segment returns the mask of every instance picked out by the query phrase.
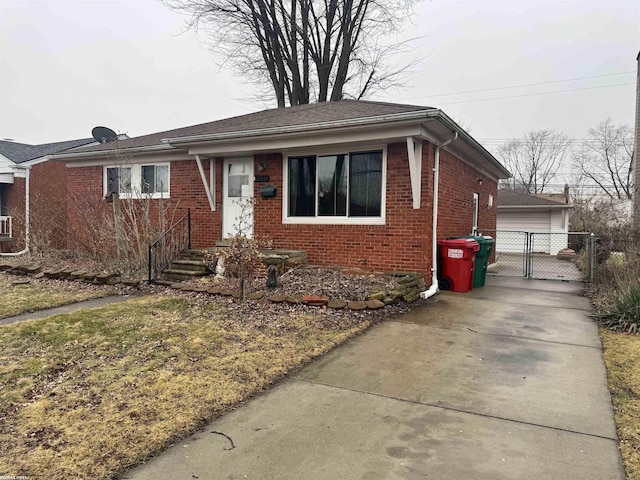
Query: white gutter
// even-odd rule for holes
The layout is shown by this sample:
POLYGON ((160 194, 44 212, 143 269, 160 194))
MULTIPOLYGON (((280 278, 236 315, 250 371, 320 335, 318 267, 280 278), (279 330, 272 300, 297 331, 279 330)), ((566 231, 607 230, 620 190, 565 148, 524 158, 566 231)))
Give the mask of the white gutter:
POLYGON ((15 169, 16 168, 20 168, 25 170, 25 247, 22 251, 18 252, 4 253, 0 253, 0 257, 11 257, 20 256, 29 252, 30 232, 30 209, 29 205, 30 193, 30 172, 31 166, 16 165, 15 169))
POLYGON ((439 186, 439 165, 440 149, 451 143, 458 138, 458 132, 454 130, 452 138, 437 146, 435 150, 434 167, 434 183, 432 225, 432 283, 429 289, 420 293, 421 298, 426 299, 436 294, 438 290, 437 267, 437 233, 439 186))
POLYGON ((428 114, 433 109, 426 109, 414 111, 368 117, 361 117, 348 119, 296 125, 282 126, 262 128, 239 131, 235 131, 207 134, 201 134, 189 136, 163 138, 161 141, 165 144, 174 146, 187 143, 204 142, 233 139, 243 139, 247 137, 297 133, 302 134, 312 131, 331 129, 338 129, 346 127, 360 127, 391 122, 422 120, 428 118, 428 114))

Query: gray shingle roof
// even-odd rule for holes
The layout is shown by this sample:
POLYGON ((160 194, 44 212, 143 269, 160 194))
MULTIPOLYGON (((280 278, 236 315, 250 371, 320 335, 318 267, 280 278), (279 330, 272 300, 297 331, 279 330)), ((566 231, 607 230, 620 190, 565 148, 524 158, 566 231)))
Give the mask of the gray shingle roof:
POLYGON ((32 145, 9 141, 0 140, 0 154, 17 164, 19 164, 51 154, 59 153, 65 151, 95 142, 93 138, 80 139, 37 145, 32 145))
POLYGON ((533 195, 518 192, 510 190, 498 190, 498 207, 523 206, 539 207, 546 206, 553 206, 566 205, 566 203, 543 198, 533 195))
MULTIPOLYGON (((429 107, 368 101, 344 100, 337 102, 329 102, 310 104, 284 108, 265 110, 253 113, 210 122, 122 140, 118 142, 118 149, 123 149, 158 145, 162 145, 162 139, 184 137, 199 135, 239 132, 269 128, 306 125, 352 119, 373 117, 417 111, 433 110, 429 107)), ((82 150, 88 152, 110 150, 114 147, 108 143, 89 147, 82 150)))

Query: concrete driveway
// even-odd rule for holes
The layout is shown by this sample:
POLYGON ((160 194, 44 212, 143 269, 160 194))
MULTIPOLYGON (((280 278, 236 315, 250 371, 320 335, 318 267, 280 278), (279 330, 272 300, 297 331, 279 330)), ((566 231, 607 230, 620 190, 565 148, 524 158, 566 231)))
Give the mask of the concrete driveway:
POLYGON ((488 286, 463 295, 444 291, 423 308, 378 325, 365 334, 316 361, 276 387, 216 421, 125 476, 129 479, 415 479, 528 479, 624 479, 597 327, 588 316, 589 302, 576 295, 581 285, 497 277, 488 279, 488 286))

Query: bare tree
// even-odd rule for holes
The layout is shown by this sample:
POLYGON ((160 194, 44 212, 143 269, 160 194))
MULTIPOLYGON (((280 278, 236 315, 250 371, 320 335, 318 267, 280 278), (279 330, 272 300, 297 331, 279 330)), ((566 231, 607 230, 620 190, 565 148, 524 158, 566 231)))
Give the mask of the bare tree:
POLYGON ((233 66, 241 77, 262 86, 269 85, 279 107, 317 102, 336 101, 345 98, 362 98, 377 90, 382 90, 398 84, 407 68, 392 68, 385 62, 402 47, 404 43, 392 41, 401 23, 408 15, 415 0, 162 0, 170 8, 191 15, 187 25, 193 29, 204 28, 211 37, 215 53, 220 55, 221 63, 233 66))
POLYGON ((499 148, 498 154, 502 161, 512 173, 513 177, 501 183, 503 187, 521 191, 532 194, 543 193, 555 176, 567 153, 572 142, 565 134, 554 130, 547 129, 543 130, 533 130, 526 133, 522 139, 511 139, 499 148))
POLYGON ((574 152, 574 162, 576 170, 590 183, 598 186, 600 191, 612 199, 631 199, 634 187, 633 166, 634 137, 631 128, 626 125, 615 126, 609 118, 588 131, 588 138, 581 147, 574 152))

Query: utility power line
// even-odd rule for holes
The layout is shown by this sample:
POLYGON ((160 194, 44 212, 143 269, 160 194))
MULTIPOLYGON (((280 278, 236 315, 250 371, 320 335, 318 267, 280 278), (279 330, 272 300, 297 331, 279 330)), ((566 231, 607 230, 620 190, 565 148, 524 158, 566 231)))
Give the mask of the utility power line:
POLYGON ((506 99, 520 98, 553 94, 564 93, 569 93, 579 91, 591 90, 605 88, 609 88, 630 85, 635 85, 635 82, 627 82, 629 83, 624 83, 590 87, 586 87, 573 89, 543 92, 499 97, 495 97, 480 99, 473 99, 439 103, 439 105, 447 105, 465 103, 479 102, 506 99))
POLYGON ((547 85, 551 84, 564 83, 583 80, 617 76, 632 74, 637 73, 633 71, 622 72, 591 76, 571 78, 571 79, 556 80, 543 82, 532 83, 498 87, 449 93, 444 93, 414 97, 410 97, 407 99, 428 98, 432 98, 446 96, 452 96, 471 93, 478 93, 492 91, 511 89, 534 86, 547 85))

